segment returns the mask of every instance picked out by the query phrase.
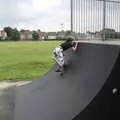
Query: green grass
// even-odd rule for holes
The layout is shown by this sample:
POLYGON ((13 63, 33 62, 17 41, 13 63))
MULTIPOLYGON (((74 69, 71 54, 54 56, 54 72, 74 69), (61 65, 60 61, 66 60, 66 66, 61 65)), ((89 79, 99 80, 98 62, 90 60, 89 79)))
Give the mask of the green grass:
POLYGON ((49 42, 0 42, 0 80, 21 80, 31 79, 39 77, 47 72, 53 64, 53 62, 51 58, 52 48, 53 48, 61 42, 51 41, 49 42))

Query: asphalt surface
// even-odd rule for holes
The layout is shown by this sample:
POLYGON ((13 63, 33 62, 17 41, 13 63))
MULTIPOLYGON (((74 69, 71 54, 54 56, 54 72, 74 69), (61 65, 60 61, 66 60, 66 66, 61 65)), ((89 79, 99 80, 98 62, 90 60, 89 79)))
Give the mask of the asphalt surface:
POLYGON ((14 100, 15 94, 15 87, 14 86, 4 89, 0 89, 0 120, 14 120, 14 104, 15 98, 14 100))
POLYGON ((62 77, 57 73, 55 71, 55 66, 42 77, 39 79, 25 86, 17 88, 16 96, 15 100, 15 120, 71 120, 88 106, 102 88, 106 82, 108 77, 109 77, 117 59, 120 51, 120 47, 118 45, 114 45, 102 44, 81 43, 77 52, 75 53, 71 52, 70 50, 65 53, 67 61, 72 60, 71 64, 62 77))

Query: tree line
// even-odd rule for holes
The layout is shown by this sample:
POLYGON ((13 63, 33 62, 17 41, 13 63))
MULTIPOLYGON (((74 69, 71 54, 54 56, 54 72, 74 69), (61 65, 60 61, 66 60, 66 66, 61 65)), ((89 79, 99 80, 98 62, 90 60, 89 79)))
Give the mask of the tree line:
MULTIPOLYGON (((17 41, 21 39, 21 33, 22 31, 24 33, 27 31, 25 30, 21 30, 21 32, 20 31, 19 32, 17 28, 5 27, 4 26, 4 30, 7 34, 7 37, 4 39, 9 41, 13 40, 11 41, 17 41)), ((120 40, 120 32, 116 32, 114 29, 106 28, 105 29, 98 32, 94 32, 97 33, 101 34, 100 35, 105 37, 106 41, 108 39, 118 39, 119 38, 120 40)), ((38 31, 33 31, 31 32, 32 38, 32 40, 38 40, 40 36, 40 29, 38 33, 38 31)), ((77 33, 71 33, 71 31, 67 30, 69 31, 61 31, 65 34, 63 36, 65 37, 63 38, 64 40, 66 36, 70 36, 73 35, 73 36, 77 33)), ((59 33, 62 34, 59 32, 57 32, 56 37, 57 35, 57 39, 62 39, 61 36, 60 34, 60 36, 58 35, 59 33)), ((0 40, 2 40, 2 37, 0 37, 0 40)), ((29 29, 28 31, 30 32, 29 29)))
MULTIPOLYGON (((6 32, 7 35, 5 39, 5 40, 12 41, 10 40, 14 41, 17 41, 21 39, 20 37, 20 33, 17 28, 6 27, 5 26, 3 30, 6 32)), ((34 40, 38 40, 39 38, 39 33, 36 31, 32 31, 32 39, 34 40)), ((1 35, 0 40, 2 40, 2 36, 1 35)))
POLYGON ((104 35, 106 40, 109 39, 120 39, 120 32, 117 32, 113 29, 105 28, 105 29, 100 31, 100 33, 103 37, 104 35))

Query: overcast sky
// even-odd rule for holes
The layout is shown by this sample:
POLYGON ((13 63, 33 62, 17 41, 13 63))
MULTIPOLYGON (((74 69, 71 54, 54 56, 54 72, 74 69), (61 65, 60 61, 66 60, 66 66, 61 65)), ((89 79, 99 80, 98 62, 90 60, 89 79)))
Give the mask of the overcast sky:
MULTIPOLYGON (((70 28, 70 0, 0 0, 0 29, 4 28, 2 27, 10 26, 14 28, 16 27, 19 29, 28 29, 35 30, 40 29, 43 31, 57 31, 61 30, 61 26, 62 22, 64 24, 63 27, 64 30, 69 30, 70 28)), ((80 0, 81 1, 81 5, 80 5, 79 9, 82 9, 81 12, 79 23, 75 24, 78 30, 80 25, 81 32, 84 29, 92 29, 94 26, 96 30, 99 30, 102 26, 102 13, 103 8, 100 6, 103 5, 102 2, 101 2, 94 0, 80 0), (83 8, 85 7, 83 3, 87 4, 85 9, 83 8), (87 11, 87 18, 86 16, 85 11, 86 9, 87 11), (98 5, 96 4, 100 5, 98 7, 94 7, 98 5), (98 12, 100 12, 100 13, 98 17, 98 12), (92 4, 92 9, 90 8, 91 6, 92 4), (91 14, 92 12, 92 16, 91 14)), ((118 30, 119 29, 120 30, 120 4, 115 4, 111 3, 113 4, 106 6, 108 7, 106 17, 106 24, 107 26, 118 30), (114 12, 114 16, 113 14, 114 12)), ((79 19, 79 15, 76 16, 78 16, 77 19, 79 19)), ((77 2, 78 6, 79 5, 78 3, 80 2, 77 2)), ((76 0, 76 1, 80 1, 78 0, 76 0)), ((80 14, 80 12, 77 13, 80 14)), ((120 0, 116 0, 119 1, 120 1, 120 0)))
POLYGON ((50 31, 61 30, 61 25, 59 24, 63 23, 64 24, 63 28, 66 29, 70 29, 70 11, 69 13, 70 0, 0 0, 0 29, 1 29, 6 26, 16 27, 19 29, 40 29, 43 31, 50 31))

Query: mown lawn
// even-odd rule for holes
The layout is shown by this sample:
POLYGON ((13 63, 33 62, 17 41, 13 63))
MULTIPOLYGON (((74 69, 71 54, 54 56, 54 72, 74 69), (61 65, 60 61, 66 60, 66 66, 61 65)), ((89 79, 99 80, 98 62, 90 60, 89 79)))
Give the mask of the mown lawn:
POLYGON ((61 42, 55 41, 49 41, 45 42, 0 42, 0 80, 22 80, 31 79, 39 77, 48 71, 53 64, 53 62, 51 58, 52 48, 54 48, 56 45, 60 43, 61 42))

